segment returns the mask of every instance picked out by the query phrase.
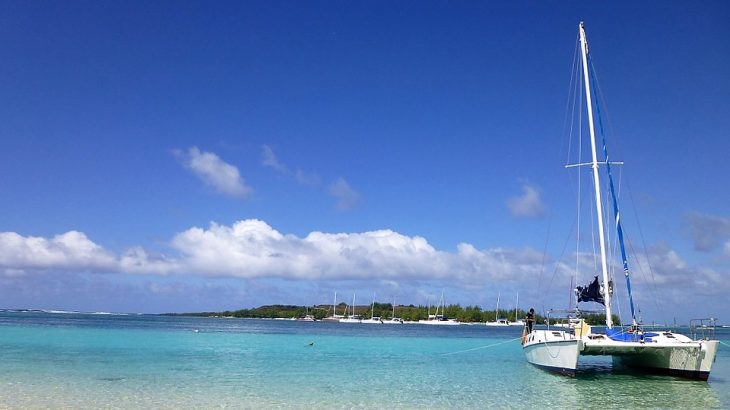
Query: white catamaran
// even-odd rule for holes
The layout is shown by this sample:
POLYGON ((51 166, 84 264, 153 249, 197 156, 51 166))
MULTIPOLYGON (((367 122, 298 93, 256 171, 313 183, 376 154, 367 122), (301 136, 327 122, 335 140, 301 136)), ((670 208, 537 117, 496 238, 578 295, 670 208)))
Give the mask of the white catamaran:
MULTIPOLYGON (((653 373, 668 374, 707 381, 716 356, 719 341, 706 336, 712 333, 699 334, 693 332, 693 338, 672 332, 652 329, 645 331, 636 319, 631 291, 628 263, 623 241, 623 236, 616 195, 611 174, 611 165, 616 163, 609 162, 604 139, 603 144, 604 160, 599 162, 597 155, 590 79, 592 70, 584 26, 582 21, 579 26, 580 48, 585 99, 592 153, 592 161, 586 164, 592 167, 602 275, 603 284, 599 283, 597 276, 589 286, 575 288, 579 302, 593 301, 605 305, 606 332, 596 333, 582 320, 576 320, 573 326, 566 328, 533 330, 523 338, 523 348, 528 362, 545 369, 568 375, 575 375, 580 356, 611 355, 615 364, 625 366, 653 373), (620 247, 624 274, 627 286, 627 293, 632 316, 632 325, 627 328, 614 326, 611 315, 613 284, 609 277, 599 170, 599 166, 603 167, 607 177, 617 237, 620 247)), ((703 325, 709 322, 699 322, 703 325)))

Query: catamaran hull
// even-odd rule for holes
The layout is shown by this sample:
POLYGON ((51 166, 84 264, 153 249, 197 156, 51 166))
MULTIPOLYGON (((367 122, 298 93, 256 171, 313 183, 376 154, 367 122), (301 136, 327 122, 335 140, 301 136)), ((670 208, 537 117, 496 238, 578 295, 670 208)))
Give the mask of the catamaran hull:
POLYGON ((710 371, 715 358, 719 343, 718 341, 703 341, 694 346, 681 348, 675 347, 658 347, 648 346, 635 354, 613 354, 613 361, 615 365, 637 369, 649 373, 661 374, 706 381, 709 377, 710 371))
POLYGON ((560 374, 571 376, 575 376, 579 353, 579 341, 575 339, 565 339, 568 335, 561 332, 560 339, 556 337, 558 332, 553 333, 546 331, 533 331, 528 337, 523 349, 528 362, 544 370, 560 374))

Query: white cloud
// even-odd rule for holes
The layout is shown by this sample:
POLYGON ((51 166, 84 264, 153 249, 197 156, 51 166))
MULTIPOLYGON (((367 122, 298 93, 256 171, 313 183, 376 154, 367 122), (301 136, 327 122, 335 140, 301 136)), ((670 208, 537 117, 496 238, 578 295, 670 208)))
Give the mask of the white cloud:
POLYGON ((162 254, 153 254, 148 252, 141 247, 136 246, 128 249, 122 254, 118 260, 119 272, 145 274, 165 274, 182 271, 184 267, 181 267, 179 262, 162 254))
MULTIPOLYGON (((537 250, 496 248, 479 249, 468 243, 459 243, 453 251, 437 250, 424 237, 404 235, 388 229, 353 233, 328 233, 315 231, 304 236, 282 233, 260 220, 251 219, 235 222, 229 226, 212 223, 207 228, 193 227, 177 234, 169 241, 169 249, 165 254, 151 252, 140 247, 133 247, 117 256, 88 239, 83 233, 72 231, 51 238, 25 237, 13 232, 0 233, 0 277, 22 277, 32 272, 113 272, 130 274, 185 275, 204 277, 225 277, 245 279, 270 279, 301 280, 310 283, 353 281, 364 283, 401 284, 412 289, 424 284, 428 290, 439 282, 450 287, 478 293, 484 290, 519 288, 534 299, 562 293, 567 287, 574 270, 575 254, 564 261, 543 261, 544 255, 537 250)), ((648 248, 649 271, 646 258, 631 262, 636 299, 644 306, 664 300, 668 303, 685 303, 688 295, 723 294, 730 290, 723 276, 727 274, 711 267, 690 265, 675 251, 663 243, 648 248)), ((587 283, 597 269, 592 255, 579 254, 579 285, 587 283)), ((617 292, 621 292, 621 267, 614 266, 617 292)))
POLYGON ((0 232, 0 268, 5 274, 14 275, 20 274, 28 270, 42 270, 46 269, 63 270, 100 271, 116 270, 117 268, 114 256, 87 238, 85 234, 77 231, 70 231, 63 234, 57 235, 50 239, 30 236, 25 237, 13 232, 0 232))
POLYGON ((290 173, 287 167, 279 161, 271 147, 267 145, 262 145, 262 157, 261 161, 264 166, 272 168, 280 172, 285 173, 290 173))
POLYGON ((196 147, 190 147, 186 154, 176 150, 175 153, 181 160, 185 166, 189 169, 205 183, 212 186, 219 192, 225 195, 240 198, 245 198, 251 195, 252 189, 246 184, 237 167, 227 163, 219 158, 216 154, 209 152, 202 152, 196 147))
POLYGON ((507 206, 510 212, 514 217, 523 218, 543 217, 545 213, 545 207, 542 202, 539 191, 536 187, 527 183, 523 183, 522 188, 522 194, 519 196, 510 198, 507 202, 507 206))
POLYGON ((539 273, 542 255, 532 250, 507 250, 503 249, 479 250, 469 244, 459 244, 455 252, 438 251, 425 238, 400 234, 391 230, 380 230, 358 233, 327 233, 315 231, 303 237, 281 233, 261 220, 243 220, 228 226, 212 223, 207 229, 194 227, 175 235, 169 244, 175 252, 175 257, 151 253, 140 247, 132 247, 117 257, 92 242, 79 232, 70 232, 48 240, 42 238, 24 237, 12 232, 1 233, 0 268, 22 272, 43 269, 57 269, 98 270, 137 274, 187 274, 209 276, 252 278, 277 277, 287 279, 322 280, 374 279, 391 280, 397 283, 402 280, 432 280, 447 279, 468 288, 482 286, 488 280, 512 281, 539 273), (38 257, 44 252, 51 256, 38 257))
POLYGON ((337 199, 336 206, 337 209, 342 211, 351 209, 356 206, 360 199, 360 194, 349 186, 349 184, 343 178, 339 178, 330 185, 329 190, 330 195, 337 199))
POLYGON ((481 251, 468 244, 460 244, 455 253, 436 250, 423 237, 409 237, 390 230, 381 230, 358 233, 334 233, 312 232, 303 238, 279 232, 261 220, 244 220, 227 227, 213 223, 208 229, 192 228, 175 236, 171 244, 182 256, 181 265, 190 270, 202 274, 248 278, 267 277, 314 280, 374 279, 393 280, 418 280, 447 279, 460 282, 465 287, 482 286, 486 280, 514 280, 539 273, 542 255, 529 249, 520 251, 497 249, 481 251))

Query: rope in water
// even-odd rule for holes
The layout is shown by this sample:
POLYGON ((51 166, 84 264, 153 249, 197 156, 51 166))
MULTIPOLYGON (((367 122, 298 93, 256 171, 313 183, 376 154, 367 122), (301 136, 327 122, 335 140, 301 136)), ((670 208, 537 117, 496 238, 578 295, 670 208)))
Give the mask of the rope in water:
POLYGON ((444 356, 462 353, 493 347, 504 344, 508 343, 513 342, 522 338, 522 336, 519 337, 498 343, 477 347, 460 351, 453 352, 441 354, 444 356))
POLYGON ((724 345, 728 347, 730 347, 730 344, 728 344, 722 341, 718 341, 723 345, 724 345))

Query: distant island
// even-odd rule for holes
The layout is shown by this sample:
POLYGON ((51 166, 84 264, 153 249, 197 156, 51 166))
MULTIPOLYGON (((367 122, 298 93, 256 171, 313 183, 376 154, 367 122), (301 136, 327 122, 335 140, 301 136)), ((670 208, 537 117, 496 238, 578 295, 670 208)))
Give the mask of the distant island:
MULTIPOLYGON (((164 315, 185 316, 251 318, 268 319, 299 319, 311 314, 316 320, 322 320, 333 315, 333 305, 315 305, 311 306, 283 305, 266 305, 255 308, 230 311, 212 312, 170 313, 164 315)), ((443 314, 448 318, 455 319, 463 323, 481 323, 495 320, 498 313, 494 310, 483 310, 478 306, 472 306, 462 307, 459 303, 445 306, 443 314)), ((407 321, 428 320, 429 313, 434 314, 435 306, 395 305, 395 316, 407 321)), ((376 302, 372 305, 365 305, 355 306, 354 313, 364 319, 368 319, 372 316, 388 319, 392 317, 394 309, 392 303, 380 303, 376 302)), ((499 309, 499 318, 514 322, 524 318, 527 312, 521 309, 504 310, 499 309)), ((605 325, 605 316, 601 313, 595 314, 585 314, 581 317, 590 325, 605 325)), ((352 307, 344 303, 340 303, 335 310, 338 315, 352 312, 352 307)), ((536 324, 544 323, 546 317, 536 314, 536 324)), ((620 324, 619 316, 613 315, 614 324, 620 324)))

